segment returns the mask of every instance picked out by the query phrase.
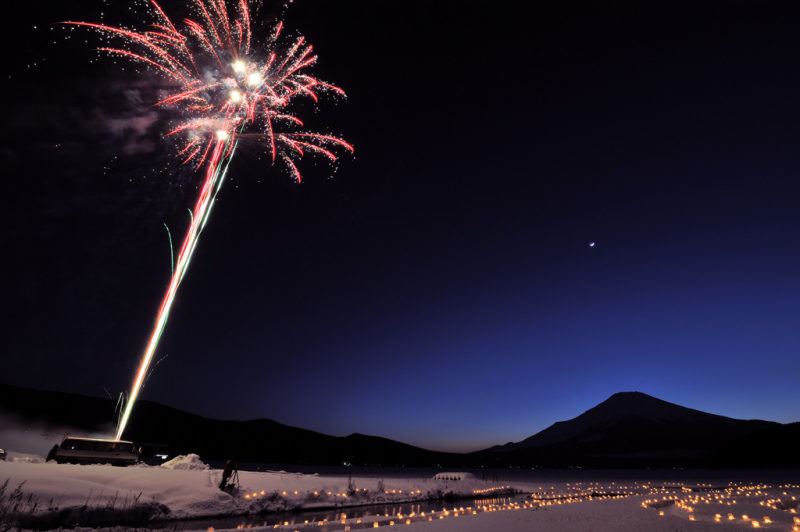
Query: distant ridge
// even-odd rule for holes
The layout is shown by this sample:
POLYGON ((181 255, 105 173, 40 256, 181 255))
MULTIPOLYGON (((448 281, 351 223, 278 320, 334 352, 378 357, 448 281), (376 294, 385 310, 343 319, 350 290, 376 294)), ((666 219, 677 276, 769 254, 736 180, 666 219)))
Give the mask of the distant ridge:
POLYGON ((800 454, 797 449, 800 441, 800 421, 783 425, 773 426, 747 435, 732 441, 720 449, 711 453, 707 458, 706 462, 710 467, 725 468, 800 468, 800 454))
MULTIPOLYGON (((795 452, 800 423, 787 425, 759 420, 739 420, 707 413, 673 404, 639 392, 621 392, 570 420, 559 422, 522 441, 467 454, 436 452, 380 437, 359 434, 337 437, 281 424, 272 420, 228 421, 210 419, 145 400, 139 401, 125 437, 134 441, 169 444, 172 454, 198 453, 204 461, 223 461, 234 455, 238 461, 279 464, 432 467, 582 467, 605 468, 680 467, 788 467, 800 465, 795 452)), ((23 424, 50 431, 69 430, 75 435, 113 434, 114 404, 112 400, 58 392, 40 391, 0 384, 0 414, 9 413, 22 420, 23 424)))
MULTIPOLYGON (((345 464, 399 466, 428 466, 442 464, 463 465, 463 455, 430 451, 384 438, 357 434, 341 437, 331 436, 309 430, 289 426, 267 419, 244 421, 230 421, 209 419, 146 400, 139 400, 136 406, 136 415, 131 418, 124 438, 140 442, 168 444, 173 454, 197 453, 204 460, 224 461, 234 455, 239 462, 259 462, 318 465, 341 465, 345 464)), ((73 435, 98 436, 98 431, 113 436, 114 404, 112 400, 58 392, 40 391, 0 384, 0 413, 6 412, 52 431, 67 429, 73 431, 73 435)))

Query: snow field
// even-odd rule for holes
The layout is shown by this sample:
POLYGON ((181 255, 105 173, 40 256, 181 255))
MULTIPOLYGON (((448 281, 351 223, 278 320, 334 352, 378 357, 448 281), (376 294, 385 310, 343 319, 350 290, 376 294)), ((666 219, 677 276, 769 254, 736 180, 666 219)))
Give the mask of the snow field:
POLYGON ((60 465, 33 460, 0 462, 0 483, 8 481, 10 490, 23 483, 22 491, 35 495, 42 510, 111 504, 155 504, 169 511, 163 518, 178 519, 240 515, 300 509, 338 508, 346 512, 348 507, 424 500, 445 496, 471 498, 517 490, 532 494, 530 501, 519 496, 519 504, 501 506, 491 498, 469 507, 459 500, 447 504, 445 512, 403 515, 377 515, 326 522, 279 525, 268 529, 292 530, 356 530, 362 528, 431 532, 498 530, 503 532, 532 531, 584 532, 610 530, 622 532, 726 532, 762 529, 783 532, 800 532, 800 518, 797 513, 800 486, 793 484, 776 485, 748 483, 686 484, 678 483, 660 484, 645 481, 618 483, 518 483, 511 486, 469 478, 462 480, 437 480, 430 478, 356 478, 280 472, 239 472, 239 486, 231 493, 218 490, 222 471, 210 469, 190 454, 159 467, 129 467, 60 465))

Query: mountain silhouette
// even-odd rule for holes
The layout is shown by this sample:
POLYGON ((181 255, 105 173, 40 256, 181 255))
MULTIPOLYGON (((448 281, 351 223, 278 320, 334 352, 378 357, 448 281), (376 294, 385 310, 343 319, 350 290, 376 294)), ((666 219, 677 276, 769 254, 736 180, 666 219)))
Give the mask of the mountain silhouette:
POLYGON ((503 455, 502 461, 542 462, 546 465, 557 463, 599 467, 647 466, 664 466, 670 463, 681 466, 700 466, 705 455, 736 439, 766 428, 780 425, 773 422, 758 420, 740 420, 707 413, 667 402, 640 392, 620 392, 571 420, 558 422, 522 441, 493 447, 483 452, 503 455))

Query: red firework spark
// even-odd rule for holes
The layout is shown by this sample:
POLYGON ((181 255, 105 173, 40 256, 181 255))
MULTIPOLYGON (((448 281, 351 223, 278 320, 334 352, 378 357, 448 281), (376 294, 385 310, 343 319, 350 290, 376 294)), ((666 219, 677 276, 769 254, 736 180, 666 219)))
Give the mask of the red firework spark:
POLYGON ((121 41, 121 47, 104 47, 100 50, 145 63, 179 84, 180 89, 155 105, 181 109, 186 119, 165 134, 184 133, 185 144, 178 149, 185 163, 192 163, 198 167, 214 161, 208 157, 214 144, 222 139, 234 141, 244 135, 265 138, 264 146, 273 161, 280 159, 286 161, 289 173, 301 180, 295 161, 306 153, 321 155, 333 162, 338 161, 337 150, 353 152, 352 146, 336 136, 302 132, 302 143, 296 140, 297 133, 289 130, 303 124, 291 113, 291 103, 298 98, 306 97, 317 101, 322 92, 345 96, 342 89, 320 80, 304 72, 318 60, 302 36, 291 43, 282 43, 280 39, 283 22, 277 25, 262 50, 251 50, 251 16, 246 0, 192 0, 197 19, 184 19, 182 32, 155 0, 150 0, 156 20, 144 32, 87 22, 66 22, 70 24, 89 27, 121 41), (299 150, 299 144, 311 149, 299 150))

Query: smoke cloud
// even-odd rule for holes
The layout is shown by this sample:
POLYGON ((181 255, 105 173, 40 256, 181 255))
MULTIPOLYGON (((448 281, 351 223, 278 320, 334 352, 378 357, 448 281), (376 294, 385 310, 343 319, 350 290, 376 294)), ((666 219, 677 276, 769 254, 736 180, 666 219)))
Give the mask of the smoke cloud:
POLYGON ((61 425, 56 425, 23 419, 12 413, 0 412, 0 447, 9 453, 9 459, 14 453, 26 455, 36 455, 45 458, 53 446, 61 442, 66 435, 101 438, 107 438, 109 433, 89 433, 85 431, 61 425))

